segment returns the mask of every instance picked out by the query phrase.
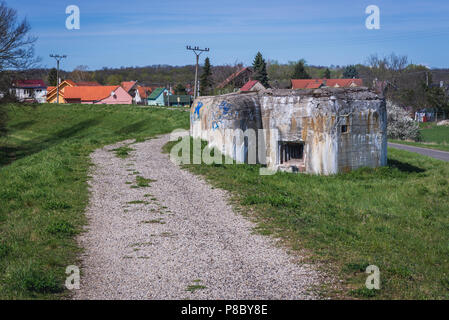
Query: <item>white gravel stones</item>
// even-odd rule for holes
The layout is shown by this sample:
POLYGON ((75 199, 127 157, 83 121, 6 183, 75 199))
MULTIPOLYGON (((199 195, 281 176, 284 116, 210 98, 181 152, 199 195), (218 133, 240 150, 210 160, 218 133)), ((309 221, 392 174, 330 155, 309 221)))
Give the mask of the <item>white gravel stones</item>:
POLYGON ((234 213, 223 190, 211 188, 204 180, 178 167, 169 161, 168 154, 161 154, 161 148, 168 140, 168 135, 129 146, 134 149, 128 159, 120 159, 111 150, 130 142, 124 142, 97 150, 91 156, 94 165, 90 183, 91 197, 86 214, 89 221, 86 232, 79 237, 80 244, 85 250, 81 257, 81 288, 75 292, 74 299, 310 299, 319 298, 312 290, 314 286, 320 284, 320 275, 313 266, 297 263, 298 259, 288 254, 270 237, 254 234, 253 229, 255 225, 240 215, 234 213), (133 188, 137 176, 153 179, 149 187, 133 188))

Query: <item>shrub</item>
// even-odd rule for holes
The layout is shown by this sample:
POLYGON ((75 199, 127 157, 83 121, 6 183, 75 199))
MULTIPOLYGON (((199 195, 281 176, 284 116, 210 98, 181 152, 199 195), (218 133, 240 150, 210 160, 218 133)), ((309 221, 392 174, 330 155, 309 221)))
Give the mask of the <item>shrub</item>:
POLYGON ((396 105, 392 101, 387 101, 387 123, 388 121, 387 131, 388 137, 394 139, 419 141, 420 139, 419 125, 412 119, 404 109, 396 105))
POLYGON ((56 221, 52 223, 47 227, 46 231, 51 234, 63 236, 70 236, 76 234, 76 231, 74 227, 71 223, 64 221, 56 221))

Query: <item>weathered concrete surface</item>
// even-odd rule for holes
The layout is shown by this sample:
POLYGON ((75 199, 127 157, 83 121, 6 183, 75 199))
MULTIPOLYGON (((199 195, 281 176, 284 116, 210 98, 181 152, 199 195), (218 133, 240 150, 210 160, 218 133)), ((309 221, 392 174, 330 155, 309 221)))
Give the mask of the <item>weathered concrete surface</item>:
MULTIPOLYGON (((282 153, 280 144, 289 143, 296 145, 303 144, 304 151, 297 165, 303 167, 303 171, 316 174, 331 174, 349 171, 363 166, 374 167, 385 165, 387 160, 386 111, 384 98, 365 88, 324 88, 312 90, 266 90, 256 93, 239 93, 210 97, 200 97, 196 99, 191 110, 191 135, 196 138, 203 138, 226 154, 240 161, 248 159, 247 153, 252 147, 244 144, 244 140, 230 136, 225 130, 230 129, 240 129, 244 131, 248 129, 265 129, 264 135, 258 139, 259 149, 264 156, 257 157, 257 161, 266 164, 269 168, 276 169, 290 166, 289 161, 283 164, 280 158, 282 153)), ((243 135, 238 132, 237 137, 243 135)))

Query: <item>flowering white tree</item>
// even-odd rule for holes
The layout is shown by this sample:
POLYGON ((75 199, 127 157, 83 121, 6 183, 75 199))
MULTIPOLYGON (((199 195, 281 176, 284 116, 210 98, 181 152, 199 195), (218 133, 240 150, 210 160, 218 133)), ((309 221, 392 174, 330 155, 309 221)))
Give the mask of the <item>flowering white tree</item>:
POLYGON ((409 115, 404 109, 396 105, 388 99, 387 102, 387 131, 388 137, 394 139, 407 140, 411 140, 418 141, 420 138, 419 126, 409 115))

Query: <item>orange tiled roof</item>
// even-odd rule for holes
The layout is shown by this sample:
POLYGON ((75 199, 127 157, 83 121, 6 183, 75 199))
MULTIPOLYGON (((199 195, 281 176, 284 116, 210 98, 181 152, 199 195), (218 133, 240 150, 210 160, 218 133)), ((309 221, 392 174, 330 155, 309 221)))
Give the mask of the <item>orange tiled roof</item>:
POLYGON ((318 88, 323 85, 323 80, 321 79, 293 79, 292 82, 292 88, 295 89, 311 89, 318 88))
POLYGON ((148 93, 151 93, 152 91, 151 87, 147 87, 139 86, 137 88, 139 92, 140 97, 142 98, 146 98, 148 97, 148 93))
POLYGON ((131 89, 136 83, 136 81, 123 81, 125 82, 121 82, 121 87, 127 92, 129 92, 130 89, 131 91, 131 89))
POLYGON ((337 85, 340 87, 349 87, 354 84, 356 86, 363 86, 363 80, 361 79, 328 79, 326 83, 326 85, 330 87, 334 87, 337 85))
MULTIPOLYGON (((64 97, 64 93, 63 92, 65 89, 64 84, 68 84, 66 85, 73 87, 78 85, 73 81, 71 80, 64 80, 59 84, 60 90, 60 95, 64 97)), ((49 98, 57 93, 57 87, 55 86, 51 86, 47 87, 47 99, 49 99, 49 98)))
POLYGON ((66 99, 79 99, 82 101, 98 101, 106 98, 111 95, 111 92, 117 89, 120 86, 81 86, 69 87, 65 88, 64 97, 66 99))

